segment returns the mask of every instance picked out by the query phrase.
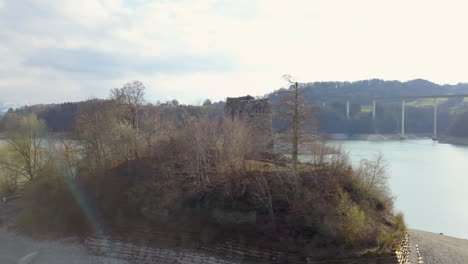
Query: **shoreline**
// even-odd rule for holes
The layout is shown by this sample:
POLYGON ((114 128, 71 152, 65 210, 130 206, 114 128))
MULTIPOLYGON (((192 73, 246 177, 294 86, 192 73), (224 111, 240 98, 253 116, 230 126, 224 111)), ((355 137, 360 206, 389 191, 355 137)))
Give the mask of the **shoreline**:
MULTIPOLYGON (((335 133, 330 133, 332 134, 327 134, 328 138, 328 140, 357 140, 376 141, 399 140, 401 140, 401 134, 357 134, 335 133)), ((406 134, 404 135, 404 139, 432 139, 432 138, 431 134, 427 133, 428 134, 406 134)))
POLYGON ((444 144, 448 144, 464 146, 468 146, 468 138, 455 137, 451 136, 445 136, 447 137, 442 137, 439 139, 439 143, 444 144))
MULTIPOLYGON (((327 134, 329 140, 352 140, 375 141, 383 141, 402 140, 400 134, 353 134, 337 133, 327 134)), ((468 137, 464 138, 460 137, 447 136, 445 135, 438 138, 437 142, 441 144, 448 144, 462 146, 468 146, 468 137)), ((426 139, 432 139, 432 136, 429 134, 405 134, 403 138, 407 140, 426 139)))

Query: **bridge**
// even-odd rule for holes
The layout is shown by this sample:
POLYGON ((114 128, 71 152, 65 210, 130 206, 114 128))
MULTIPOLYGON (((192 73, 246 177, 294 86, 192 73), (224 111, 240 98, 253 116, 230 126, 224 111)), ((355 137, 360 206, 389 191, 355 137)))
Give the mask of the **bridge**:
POLYGON ((444 98, 458 98, 462 99, 468 96, 468 94, 446 94, 442 95, 413 96, 382 97, 356 98, 351 98, 345 99, 336 97, 334 98, 329 98, 317 101, 321 102, 324 107, 327 102, 346 102, 346 117, 349 121, 350 117, 350 102, 361 103, 372 103, 372 120, 376 120, 376 108, 377 102, 390 101, 397 101, 395 100, 401 101, 401 135, 404 136, 405 134, 405 109, 407 100, 428 99, 433 99, 433 107, 434 111, 433 118, 433 138, 436 139, 437 137, 437 117, 438 99, 444 98))

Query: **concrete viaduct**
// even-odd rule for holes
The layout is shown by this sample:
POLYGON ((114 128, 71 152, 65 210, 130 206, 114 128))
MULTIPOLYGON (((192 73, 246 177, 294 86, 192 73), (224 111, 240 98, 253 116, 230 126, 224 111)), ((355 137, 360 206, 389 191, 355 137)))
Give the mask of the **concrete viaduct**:
POLYGON ((335 98, 324 99, 322 100, 317 100, 324 105, 328 102, 346 102, 346 116, 349 121, 350 117, 350 102, 356 102, 360 103, 367 102, 367 103, 372 102, 372 120, 376 120, 376 106, 377 102, 382 102, 392 100, 392 101, 401 100, 401 135, 404 136, 405 132, 405 109, 406 101, 420 99, 433 99, 433 107, 434 111, 433 124, 433 138, 436 139, 437 137, 437 116, 438 98, 463 98, 468 97, 468 94, 451 94, 449 95, 439 95, 417 96, 412 96, 390 97, 381 97, 361 98, 355 99, 335 98))

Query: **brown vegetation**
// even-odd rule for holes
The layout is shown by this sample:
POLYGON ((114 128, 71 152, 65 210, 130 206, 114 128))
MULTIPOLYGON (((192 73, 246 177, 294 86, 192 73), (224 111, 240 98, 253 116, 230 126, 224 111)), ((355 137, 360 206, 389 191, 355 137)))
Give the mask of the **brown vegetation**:
MULTIPOLYGON (((18 219, 18 226, 31 233, 45 232, 94 232, 96 221, 111 231, 113 226, 138 226, 153 229, 163 229, 178 232, 192 231, 201 234, 196 238, 208 243, 229 238, 262 244, 266 247, 287 249, 299 253, 309 253, 318 248, 362 248, 377 247, 382 251, 388 250, 403 233, 404 225, 401 219, 393 215, 392 203, 386 188, 383 160, 380 156, 375 162, 365 161, 357 171, 353 170, 346 157, 337 150, 324 152, 324 146, 312 163, 297 163, 277 153, 261 153, 254 148, 252 132, 242 121, 229 119, 210 119, 209 114, 179 122, 171 116, 171 110, 178 106, 147 106, 131 107, 131 102, 117 100, 116 91, 111 100, 92 100, 80 108, 76 129, 76 143, 61 141, 48 151, 54 153, 54 162, 49 162, 37 170, 37 178, 23 186, 22 213, 18 219)), ((118 93, 132 93, 128 85, 127 90, 119 90, 118 93)))

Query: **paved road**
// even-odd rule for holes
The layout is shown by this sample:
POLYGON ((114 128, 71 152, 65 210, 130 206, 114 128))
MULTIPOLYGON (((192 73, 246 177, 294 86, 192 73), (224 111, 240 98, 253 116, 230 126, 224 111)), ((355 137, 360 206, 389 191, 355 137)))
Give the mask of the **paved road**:
POLYGON ((39 252, 32 263, 37 264, 89 264, 95 264, 116 263, 120 264, 124 262, 113 259, 90 256, 83 246, 67 241, 55 241, 51 242, 43 241, 36 241, 14 233, 6 231, 4 228, 0 228, 0 264, 16 264, 23 257, 34 252, 39 252))
POLYGON ((456 238, 448 236, 417 230, 410 229, 409 232, 412 249, 412 259, 411 263, 418 263, 415 258, 416 256, 415 245, 419 245, 419 250, 423 258, 424 264, 468 264, 468 240, 456 238))

